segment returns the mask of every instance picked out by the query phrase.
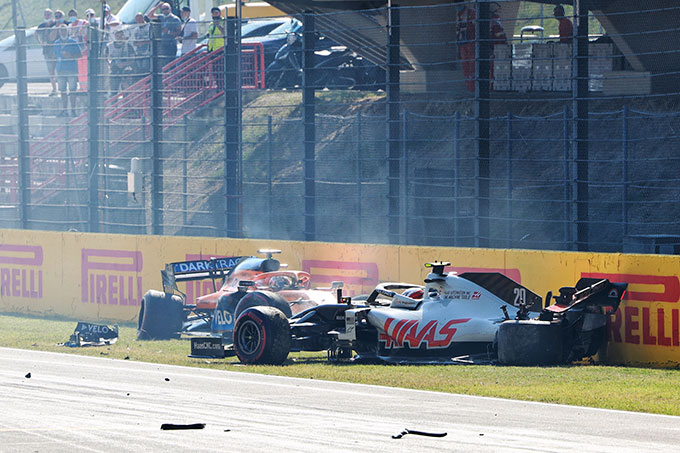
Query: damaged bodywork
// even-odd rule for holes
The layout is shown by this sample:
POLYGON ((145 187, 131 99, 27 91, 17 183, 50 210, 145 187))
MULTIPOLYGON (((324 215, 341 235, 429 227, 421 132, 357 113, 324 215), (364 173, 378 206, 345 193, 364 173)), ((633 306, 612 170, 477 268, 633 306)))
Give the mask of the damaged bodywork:
POLYGON ((385 283, 378 285, 368 297, 360 301, 342 297, 341 290, 337 293, 338 303, 317 306, 297 314, 288 320, 271 307, 253 307, 243 312, 236 321, 233 337, 235 351, 241 361, 247 363, 282 363, 290 351, 327 351, 331 359, 364 359, 390 362, 431 363, 472 363, 471 357, 480 357, 489 362, 518 365, 541 365, 567 363, 595 354, 606 339, 605 328, 608 316, 614 313, 624 296, 627 284, 593 279, 580 279, 575 286, 561 288, 558 295, 547 294, 544 299, 522 285, 499 273, 445 273, 444 268, 450 263, 426 263, 431 271, 422 285, 403 283, 385 283))

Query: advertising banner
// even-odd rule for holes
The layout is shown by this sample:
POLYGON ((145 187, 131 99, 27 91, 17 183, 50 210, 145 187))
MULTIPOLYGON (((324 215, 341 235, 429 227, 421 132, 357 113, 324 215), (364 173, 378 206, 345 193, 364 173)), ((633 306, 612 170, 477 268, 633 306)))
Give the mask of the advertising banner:
MULTIPOLYGON (((299 269, 311 273, 313 287, 330 287, 334 281, 344 281, 344 293, 350 296, 369 293, 380 281, 399 281, 421 284, 428 272, 423 263, 437 260, 451 262, 447 272, 485 271, 502 273, 542 296, 563 286, 573 286, 581 277, 604 278, 629 284, 626 298, 612 319, 608 331, 609 345, 599 355, 607 363, 680 367, 680 257, 667 255, 630 255, 545 251, 403 246, 302 242, 242 239, 120 235, 14 230, 0 230, 0 312, 51 315, 94 321, 136 322, 142 296, 149 289, 162 289, 160 270, 169 262, 256 255, 260 248, 279 249, 283 252, 276 257, 291 269, 299 269)), ((197 297, 214 291, 213 281, 180 282, 179 286, 191 303, 197 297)))

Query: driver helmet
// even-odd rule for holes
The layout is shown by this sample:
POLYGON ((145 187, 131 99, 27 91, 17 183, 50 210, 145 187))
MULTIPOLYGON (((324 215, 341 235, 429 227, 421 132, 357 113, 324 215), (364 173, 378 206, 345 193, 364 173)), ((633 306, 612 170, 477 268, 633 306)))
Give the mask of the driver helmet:
POLYGON ((279 275, 277 276, 272 276, 269 281, 270 288, 274 291, 280 291, 286 289, 291 289, 295 286, 292 278, 288 276, 284 275, 279 275))

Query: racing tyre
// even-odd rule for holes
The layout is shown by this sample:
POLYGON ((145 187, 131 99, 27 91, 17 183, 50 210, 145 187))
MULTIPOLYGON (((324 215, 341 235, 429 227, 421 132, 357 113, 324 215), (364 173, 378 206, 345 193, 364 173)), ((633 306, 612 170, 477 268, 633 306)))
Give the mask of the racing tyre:
POLYGON ((261 364, 280 365, 287 359, 291 343, 290 329, 288 320, 282 312, 274 307, 257 306, 245 310, 236 322, 234 333, 234 349, 240 361, 247 364, 261 364))
POLYGON ((138 321, 137 340, 164 340, 178 338, 183 322, 183 304, 182 299, 178 296, 164 293, 159 291, 149 290, 144 296, 142 300, 138 321))
POLYGON ((234 313, 234 319, 238 319, 241 314, 248 308, 259 306, 265 306, 274 307, 281 311, 287 318, 292 317, 292 311, 287 301, 281 295, 268 291, 256 291, 246 294, 236 306, 234 313))
POLYGON ((554 365, 563 363, 563 344, 560 324, 546 321, 528 320, 512 320, 503 322, 499 327, 497 339, 498 357, 499 363, 505 365, 518 365, 522 366, 541 365, 554 365))

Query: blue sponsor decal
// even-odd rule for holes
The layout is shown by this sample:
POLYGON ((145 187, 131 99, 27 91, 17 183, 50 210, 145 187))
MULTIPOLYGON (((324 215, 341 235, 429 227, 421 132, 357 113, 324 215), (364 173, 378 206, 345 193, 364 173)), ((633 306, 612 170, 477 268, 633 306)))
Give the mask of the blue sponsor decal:
POLYGON ((177 275, 181 274, 213 271, 228 270, 232 269, 237 263, 241 257, 231 257, 229 258, 220 258, 212 260, 199 260, 182 262, 172 263, 173 269, 173 273, 177 275))
POLYGON ((215 333, 229 331, 233 331, 234 327, 234 323, 233 314, 230 310, 218 306, 214 312, 212 320, 211 331, 215 333))

